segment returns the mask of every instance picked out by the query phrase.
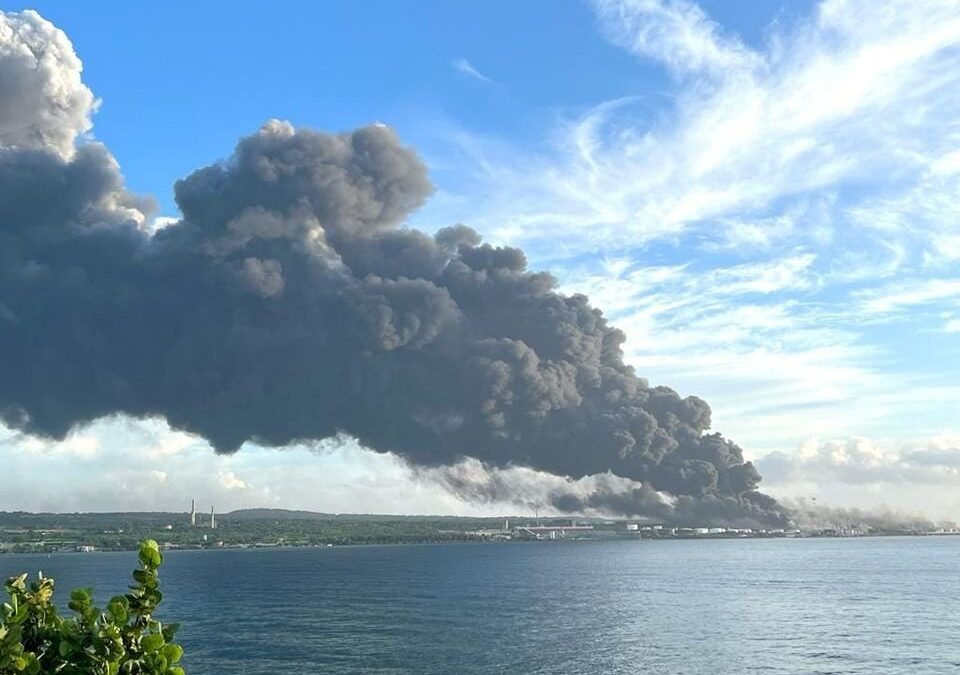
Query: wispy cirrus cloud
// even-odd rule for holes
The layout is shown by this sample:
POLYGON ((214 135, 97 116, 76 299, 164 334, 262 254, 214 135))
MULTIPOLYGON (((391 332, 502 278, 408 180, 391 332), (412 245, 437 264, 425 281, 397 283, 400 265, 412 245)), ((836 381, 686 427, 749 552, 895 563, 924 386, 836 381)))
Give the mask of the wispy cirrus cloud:
POLYGON ((692 3, 630 2, 596 2, 601 26, 616 25, 617 44, 629 43, 633 52, 686 67, 688 75, 652 113, 650 96, 641 94, 601 103, 557 126, 549 137, 550 152, 533 155, 458 138, 466 155, 475 157, 483 194, 495 196, 481 212, 504 238, 536 245, 536 240, 573 239, 583 246, 621 246, 698 229, 706 238, 720 237, 729 225, 742 223, 749 214, 761 226, 780 214, 783 200, 817 197, 831 191, 858 192, 865 181, 909 186, 951 151, 948 132, 960 110, 960 55, 955 48, 960 38, 960 18, 948 3, 900 3, 883 12, 854 1, 825 3, 805 22, 772 36, 762 52, 752 51, 733 38, 721 38, 716 26, 692 3))
POLYGON ((659 60, 669 67, 674 73, 681 74, 704 72, 725 75, 759 67, 764 62, 760 55, 747 47, 735 36, 726 35, 719 25, 710 19, 699 6, 686 0, 663 2, 659 0, 595 0, 592 4, 600 22, 601 29, 610 41, 639 56, 659 60))
POLYGON ((960 278, 931 278, 927 279, 907 278, 879 287, 863 290, 857 293, 861 301, 860 310, 871 314, 886 315, 902 315, 923 306, 938 305, 943 301, 950 301, 960 305, 960 278))
POLYGON ((497 82, 481 72, 467 59, 463 57, 457 57, 450 63, 456 71, 468 77, 490 84, 497 84, 497 82))
POLYGON ((948 380, 927 377, 923 372, 891 374, 887 365, 888 352, 865 337, 850 316, 822 300, 824 280, 813 267, 813 257, 795 254, 776 263, 746 264, 701 271, 690 265, 651 267, 629 259, 612 259, 571 268, 564 275, 564 290, 589 294, 625 332, 628 360, 652 382, 669 384, 684 393, 697 393, 712 403, 714 426, 735 438, 755 457, 774 450, 793 448, 808 435, 839 436, 858 430, 887 434, 928 432, 938 427, 926 415, 947 416, 950 398, 960 395, 960 388, 948 380))
POLYGON ((440 191, 447 218, 468 219, 496 240, 525 246, 535 264, 555 270, 566 290, 587 293, 626 332, 629 359, 644 376, 710 400, 716 426, 760 455, 773 450, 793 451, 807 436, 844 437, 854 434, 917 438, 956 423, 948 401, 957 394, 960 374, 950 343, 933 338, 960 332, 959 276, 953 262, 960 258, 960 9, 954 1, 872 3, 865 0, 824 0, 803 16, 770 24, 760 40, 749 43, 688 0, 598 0, 592 3, 602 35, 643 62, 663 65, 671 83, 662 91, 625 91, 621 97, 574 110, 561 108, 538 146, 523 148, 456 128, 446 138, 472 173, 459 175, 459 187, 440 191))

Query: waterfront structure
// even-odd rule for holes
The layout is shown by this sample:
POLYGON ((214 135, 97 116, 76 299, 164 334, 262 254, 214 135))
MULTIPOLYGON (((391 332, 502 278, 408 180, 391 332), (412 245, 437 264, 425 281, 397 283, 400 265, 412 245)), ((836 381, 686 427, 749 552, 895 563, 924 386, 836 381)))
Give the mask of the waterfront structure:
POLYGON ((513 529, 514 535, 521 538, 546 539, 550 539, 565 538, 569 535, 577 536, 594 530, 593 525, 538 525, 532 526, 518 526, 513 529))

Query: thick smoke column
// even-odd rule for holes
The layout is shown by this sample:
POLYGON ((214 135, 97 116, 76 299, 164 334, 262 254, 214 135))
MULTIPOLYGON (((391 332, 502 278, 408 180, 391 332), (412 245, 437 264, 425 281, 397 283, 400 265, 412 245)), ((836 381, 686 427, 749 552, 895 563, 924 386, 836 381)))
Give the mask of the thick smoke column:
POLYGON ((487 466, 474 459, 467 459, 451 466, 421 469, 420 473, 466 500, 482 503, 512 503, 529 511, 544 509, 583 515, 606 516, 639 515, 652 520, 688 524, 740 525, 762 527, 771 523, 787 524, 786 511, 773 499, 759 492, 746 493, 739 499, 720 493, 689 495, 675 495, 653 489, 649 484, 616 475, 610 472, 589 475, 574 479, 523 467, 498 468, 487 466))
MULTIPOLYGON (((442 229, 433 236, 398 225, 432 193, 425 166, 387 127, 375 125, 337 136, 297 129, 275 120, 239 142, 230 160, 197 171, 175 185, 182 220, 151 235, 142 228, 148 207, 125 191, 115 161, 101 145, 89 142, 68 153, 61 142, 85 129, 71 115, 54 134, 47 112, 63 108, 43 92, 58 90, 36 73, 20 44, 39 35, 63 36, 36 14, 6 15, 0 25, 0 82, 6 102, 8 81, 38 88, 36 119, 46 120, 36 133, 22 130, 22 111, 0 106, 0 131, 0 414, 6 425, 34 434, 60 438, 77 425, 108 415, 163 416, 172 426, 204 436, 220 452, 234 452, 248 439, 271 447, 347 433, 374 450, 396 453, 419 467, 450 466, 469 456, 490 467, 521 466, 573 478, 609 473, 641 484, 636 491, 561 495, 555 506, 565 510, 591 508, 677 519, 721 517, 773 521, 784 518, 777 503, 754 490, 761 478, 736 444, 709 430, 711 410, 703 400, 649 385, 622 361, 623 338, 582 295, 560 296, 550 274, 528 272, 522 250, 483 244, 476 232, 462 225, 442 229), (669 493, 673 502, 651 510, 653 491, 669 493)), ((69 49, 60 70, 80 67, 69 49)))

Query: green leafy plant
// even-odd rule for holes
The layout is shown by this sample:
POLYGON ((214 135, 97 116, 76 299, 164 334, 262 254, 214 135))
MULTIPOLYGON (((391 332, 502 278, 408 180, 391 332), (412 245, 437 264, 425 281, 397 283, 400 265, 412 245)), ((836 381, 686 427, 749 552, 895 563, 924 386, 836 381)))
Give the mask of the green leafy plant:
POLYGON ((39 574, 37 581, 28 584, 26 574, 10 578, 4 586, 9 599, 0 609, 0 675, 47 674, 80 675, 185 675, 179 664, 183 651, 173 640, 178 624, 163 624, 152 617, 161 601, 158 570, 164 560, 158 545, 153 539, 142 542, 139 551, 140 567, 133 572, 134 582, 126 595, 113 597, 103 609, 95 607, 91 589, 78 589, 71 592, 69 606, 74 616, 62 617, 53 603, 54 581, 39 574))

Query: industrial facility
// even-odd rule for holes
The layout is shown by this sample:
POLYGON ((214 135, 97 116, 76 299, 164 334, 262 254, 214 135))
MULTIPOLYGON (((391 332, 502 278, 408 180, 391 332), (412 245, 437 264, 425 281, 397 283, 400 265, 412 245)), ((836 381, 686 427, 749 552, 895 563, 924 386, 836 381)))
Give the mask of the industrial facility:
MULTIPOLYGON (((198 523, 198 516, 196 508, 196 499, 191 499, 191 508, 189 514, 190 527, 205 526, 201 523, 198 523)), ((215 509, 212 505, 210 508, 210 517, 206 526, 210 529, 217 529, 215 509)))

